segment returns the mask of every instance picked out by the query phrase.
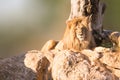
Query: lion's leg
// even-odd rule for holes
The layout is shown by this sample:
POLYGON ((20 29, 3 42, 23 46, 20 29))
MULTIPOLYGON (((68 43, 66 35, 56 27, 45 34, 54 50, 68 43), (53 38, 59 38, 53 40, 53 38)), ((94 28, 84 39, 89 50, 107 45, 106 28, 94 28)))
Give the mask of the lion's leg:
POLYGON ((41 52, 49 51, 50 50, 54 49, 58 42, 59 41, 52 40, 48 40, 50 41, 47 41, 43 47, 42 46, 41 52))

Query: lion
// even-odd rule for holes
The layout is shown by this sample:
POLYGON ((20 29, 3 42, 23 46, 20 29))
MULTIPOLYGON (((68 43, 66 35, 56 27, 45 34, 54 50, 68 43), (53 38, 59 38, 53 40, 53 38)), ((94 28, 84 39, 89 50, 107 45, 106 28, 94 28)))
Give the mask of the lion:
POLYGON ((87 17, 78 17, 80 18, 75 18, 67 22, 67 27, 62 40, 59 42, 55 48, 58 49, 62 50, 66 50, 67 48, 67 50, 80 51, 84 49, 93 49, 91 48, 95 47, 95 42, 93 37, 92 36, 92 30, 89 24, 89 18, 87 17))
POLYGON ((51 40, 46 43, 42 49, 42 51, 53 50, 51 49, 64 50, 69 50, 76 51, 80 51, 84 49, 93 49, 91 48, 95 47, 95 43, 94 39, 92 35, 92 30, 89 24, 89 18, 87 17, 78 17, 80 18, 75 18, 71 20, 66 22, 67 23, 67 27, 66 29, 63 37, 62 40, 59 41, 51 40))

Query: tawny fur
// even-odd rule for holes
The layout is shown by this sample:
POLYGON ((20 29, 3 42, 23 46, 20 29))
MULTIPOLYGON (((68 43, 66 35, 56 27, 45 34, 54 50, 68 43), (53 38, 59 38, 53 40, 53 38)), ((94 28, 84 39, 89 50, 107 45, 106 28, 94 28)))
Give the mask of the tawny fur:
POLYGON ((41 52, 49 51, 50 50, 54 49, 58 42, 59 41, 52 40, 48 40, 50 41, 47 41, 43 47, 42 46, 41 52))
POLYGON ((85 17, 86 18, 75 18, 67 22, 67 27, 65 32, 64 35, 63 39, 60 41, 56 47, 58 49, 63 50, 67 49, 70 50, 79 51, 85 49, 90 49, 95 46, 94 39, 93 40, 91 28, 89 24, 89 18, 85 17), (80 35, 82 37, 80 37, 76 35, 80 35), (79 38, 84 38, 84 40, 83 40, 79 38))
POLYGON ((80 51, 84 49, 90 49, 94 47, 95 47, 95 43, 93 37, 92 38, 92 33, 91 29, 92 30, 89 24, 90 24, 89 22, 89 18, 87 17, 78 17, 80 18, 75 18, 67 22, 67 27, 62 40, 58 42, 58 41, 51 40, 46 43, 41 50, 41 51, 45 52, 43 51, 48 51, 53 49, 66 50, 80 51))

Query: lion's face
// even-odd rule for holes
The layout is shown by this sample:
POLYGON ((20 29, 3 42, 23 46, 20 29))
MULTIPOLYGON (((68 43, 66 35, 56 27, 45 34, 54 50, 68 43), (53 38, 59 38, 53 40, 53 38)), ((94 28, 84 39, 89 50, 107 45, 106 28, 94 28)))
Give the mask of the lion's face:
POLYGON ((89 48, 89 46, 91 39, 91 33, 88 25, 84 24, 81 20, 81 22, 77 22, 76 26, 74 27, 76 27, 75 30, 76 39, 78 40, 80 46, 79 47, 80 50, 83 49, 89 48))
POLYGON ((76 37, 80 40, 78 41, 82 41, 87 40, 88 32, 88 30, 84 25, 80 24, 76 26, 76 37))

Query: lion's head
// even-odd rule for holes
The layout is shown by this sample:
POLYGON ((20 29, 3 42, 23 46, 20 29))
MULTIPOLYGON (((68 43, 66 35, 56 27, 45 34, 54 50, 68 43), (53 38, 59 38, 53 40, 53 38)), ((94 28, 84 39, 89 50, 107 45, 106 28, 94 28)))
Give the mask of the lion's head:
POLYGON ((77 51, 88 48, 91 48, 90 44, 91 45, 96 45, 92 42, 94 42, 92 35, 91 29, 89 25, 89 19, 87 18, 74 18, 74 19, 67 22, 67 28, 64 35, 62 42, 63 42, 63 49, 77 50, 77 51))

